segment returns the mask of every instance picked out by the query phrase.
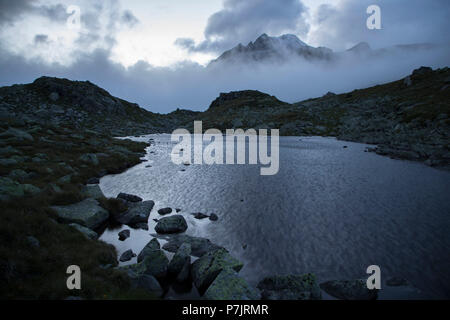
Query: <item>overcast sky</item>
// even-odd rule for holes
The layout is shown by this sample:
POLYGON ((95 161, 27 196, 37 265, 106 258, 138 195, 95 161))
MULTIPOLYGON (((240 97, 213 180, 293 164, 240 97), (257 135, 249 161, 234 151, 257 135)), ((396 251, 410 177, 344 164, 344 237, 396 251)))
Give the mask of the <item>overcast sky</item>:
POLYGON ((361 66, 355 65, 353 71, 343 66, 330 70, 299 64, 295 67, 264 70, 259 73, 237 75, 232 73, 212 74, 203 67, 212 59, 240 43, 246 44, 264 33, 274 36, 292 33, 311 46, 326 46, 336 51, 342 51, 362 41, 366 41, 375 49, 399 44, 426 43, 449 44, 450 16, 450 0, 249 0, 104 0, 100 1, 86 0, 0 0, 0 85, 30 82, 42 75, 58 76, 76 80, 90 80, 114 94, 157 112, 168 112, 178 107, 204 110, 212 99, 222 91, 250 89, 260 89, 289 101, 295 101, 331 90, 348 90, 382 81, 393 80, 418 64, 428 64, 436 67, 448 64, 444 53, 412 57, 396 62, 395 58, 384 66, 386 70, 378 70, 380 65, 374 62, 372 77, 361 71, 361 66), (382 10, 382 30, 367 30, 366 25, 366 8, 372 4, 378 4, 382 10), (67 8, 76 4, 81 10, 81 29, 72 29, 67 26, 67 8), (300 76, 307 70, 315 82, 300 76), (344 83, 336 79, 343 77, 349 79, 344 83), (274 79, 274 73, 281 78, 274 79))

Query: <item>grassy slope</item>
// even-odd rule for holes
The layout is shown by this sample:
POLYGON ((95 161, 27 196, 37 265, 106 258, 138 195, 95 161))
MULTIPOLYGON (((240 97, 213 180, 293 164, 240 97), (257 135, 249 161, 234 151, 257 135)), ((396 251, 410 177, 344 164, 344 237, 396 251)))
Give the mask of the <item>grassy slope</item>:
MULTIPOLYGON (((65 127, 47 127, 34 124, 22 124, 12 121, 1 125, 1 131, 10 126, 31 132, 35 142, 15 141, 8 141, 8 145, 14 148, 14 154, 27 159, 14 165, 0 167, 0 175, 7 176, 11 171, 19 169, 32 174, 19 182, 30 184, 40 188, 42 192, 36 195, 1 203, 0 244, 0 297, 10 299, 62 299, 68 296, 77 295, 92 299, 129 298, 149 297, 145 293, 131 289, 127 279, 119 272, 112 269, 104 270, 99 265, 117 264, 117 255, 114 247, 105 243, 86 239, 82 234, 68 226, 56 222, 56 218, 49 206, 55 204, 68 204, 83 200, 82 185, 88 178, 109 173, 117 173, 140 162, 139 158, 147 144, 114 139, 104 135, 98 135, 65 127), (81 266, 82 274, 82 290, 74 293, 66 289, 66 268, 72 264, 81 266), (103 153, 98 165, 86 164, 78 157, 87 153, 103 153), (26 240, 29 235, 39 240, 40 246, 36 249, 26 240), (46 154, 44 162, 34 162, 29 159, 38 154, 46 154), (68 175, 73 175, 70 182, 59 179, 68 175)), ((1 157, 8 158, 8 154, 1 157)))

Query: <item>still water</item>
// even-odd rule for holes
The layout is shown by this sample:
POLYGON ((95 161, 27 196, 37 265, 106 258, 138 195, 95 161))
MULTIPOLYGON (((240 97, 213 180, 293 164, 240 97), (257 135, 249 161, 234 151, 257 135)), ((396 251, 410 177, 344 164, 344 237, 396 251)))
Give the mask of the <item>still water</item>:
MULTIPOLYGON (((175 165, 170 161, 172 146, 169 135, 151 135, 134 139, 140 141, 155 140, 144 158, 148 161, 138 165, 121 174, 108 176, 101 179, 100 187, 106 196, 114 197, 121 192, 131 193, 156 202, 149 219, 149 231, 131 229, 131 237, 124 242, 118 241, 117 233, 126 227, 105 231, 101 239, 116 246, 119 255, 130 248, 137 254, 152 239, 155 223, 153 219, 160 218, 157 210, 164 207, 179 208, 189 224, 187 234, 206 238, 226 248, 246 265, 240 273, 253 285, 266 275, 314 272, 320 280, 366 278, 366 268, 370 265, 380 265, 383 280, 394 275, 407 279, 430 298, 450 298, 450 173, 431 168, 418 163, 395 160, 365 152, 367 145, 338 141, 332 138, 310 137, 280 137, 280 166, 278 175, 261 177, 258 165, 175 165), (197 220, 190 216, 192 212, 217 213, 220 221, 197 220)), ((137 263, 135 258, 127 263, 137 263)))

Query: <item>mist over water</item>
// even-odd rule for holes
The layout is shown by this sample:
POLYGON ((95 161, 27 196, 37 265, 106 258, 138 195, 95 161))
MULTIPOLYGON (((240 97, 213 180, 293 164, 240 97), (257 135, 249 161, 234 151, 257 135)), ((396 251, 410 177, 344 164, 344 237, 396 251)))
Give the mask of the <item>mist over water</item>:
MULTIPOLYGON (((367 145, 340 141, 331 138, 309 137, 280 137, 280 172, 274 176, 260 176, 259 165, 204 165, 176 166, 170 160, 171 144, 169 135, 153 135, 137 139, 145 141, 152 137, 157 143, 150 147, 146 157, 149 161, 132 168, 124 173, 102 178, 100 186, 106 196, 115 197, 120 192, 132 193, 156 203, 149 220, 149 231, 132 230, 130 239, 123 242, 118 241, 117 233, 122 229, 108 230, 100 238, 115 245, 120 254, 130 248, 137 253, 151 240, 155 224, 152 220, 160 217, 156 210, 165 207, 180 208, 189 225, 187 234, 209 238, 213 242, 225 247, 245 264, 240 274, 255 285, 262 277, 275 274, 298 274, 311 272, 316 274, 320 282, 333 279, 367 278, 366 268, 373 264, 381 266, 382 281, 394 276, 404 277, 429 297, 450 298, 450 233, 450 200, 447 193, 450 188, 450 173, 431 168, 419 163, 394 160, 364 151, 367 145), (197 220, 190 216, 192 212, 217 213, 220 221, 197 220)), ((136 263, 135 258, 127 263, 136 263)))

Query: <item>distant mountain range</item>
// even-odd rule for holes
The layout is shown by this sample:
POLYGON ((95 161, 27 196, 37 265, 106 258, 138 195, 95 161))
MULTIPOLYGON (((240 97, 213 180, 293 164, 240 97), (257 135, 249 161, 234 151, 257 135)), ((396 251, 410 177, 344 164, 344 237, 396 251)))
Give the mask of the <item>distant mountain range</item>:
POLYGON ((429 44, 423 44, 401 45, 381 49, 373 50, 368 43, 362 42, 343 52, 334 52, 332 49, 324 47, 313 47, 300 40, 296 35, 291 34, 287 34, 277 37, 273 37, 263 34, 254 41, 245 46, 240 44, 230 50, 226 51, 216 59, 210 62, 210 67, 218 64, 241 63, 250 63, 271 62, 278 63, 289 62, 293 59, 303 58, 309 61, 333 61, 348 56, 356 55, 361 56, 379 56, 402 50, 406 51, 434 49, 435 45, 429 44))

